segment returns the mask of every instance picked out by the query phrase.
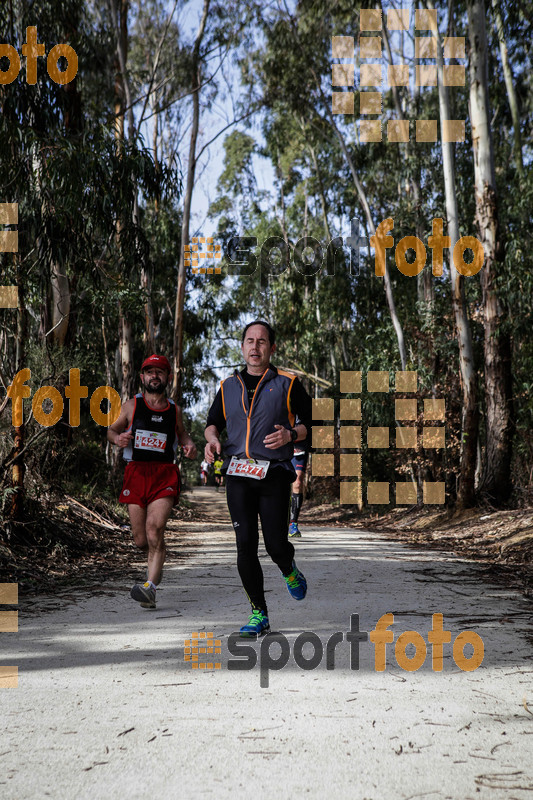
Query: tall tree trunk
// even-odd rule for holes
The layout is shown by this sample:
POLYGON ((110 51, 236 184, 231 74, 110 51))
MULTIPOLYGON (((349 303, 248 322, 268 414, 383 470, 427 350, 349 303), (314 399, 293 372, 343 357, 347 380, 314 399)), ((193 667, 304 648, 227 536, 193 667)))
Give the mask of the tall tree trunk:
MULTIPOLYGON (((69 278, 61 264, 54 262, 50 266, 51 301, 50 326, 52 330, 52 343, 64 347, 71 320, 70 314, 71 304, 71 287, 69 278)), ((78 75, 73 80, 60 88, 65 97, 65 103, 63 119, 67 136, 77 136, 83 130, 83 117, 81 97, 78 87, 78 75)), ((77 38, 79 23, 78 13, 70 17, 67 33, 69 40, 77 38)))
MULTIPOLYGON (((141 267, 141 287, 145 293, 144 306, 144 314, 145 320, 143 338, 144 350, 145 354, 156 352, 155 329, 154 317, 151 293, 152 285, 152 265, 143 263, 141 267)), ((156 91, 150 95, 150 102, 153 118, 153 140, 152 138, 154 165, 157 173, 160 172, 158 153, 158 112, 156 91)), ((154 212, 157 217, 159 209, 159 198, 156 197, 154 203, 154 212)))
POLYGON ((500 6, 500 0, 492 0, 492 7, 494 18, 495 26, 498 38, 501 61, 513 125, 513 153, 517 169, 521 178, 524 178, 524 172, 520 125, 520 115, 517 97, 513 81, 513 77, 511 67, 509 62, 503 22, 500 6))
POLYGON ((132 323, 120 312, 120 339, 119 343, 121 368, 121 398, 123 403, 134 394, 134 381, 135 377, 133 367, 133 352, 132 323))
MULTIPOLYGON (((356 191, 365 216, 369 233, 373 236, 377 233, 371 214, 370 208, 366 194, 359 179, 355 165, 346 145, 345 139, 332 118, 328 121, 335 132, 339 141, 344 156, 350 170, 356 191)), ((397 340, 402 370, 406 369, 407 361, 403 329, 397 313, 388 265, 385 262, 385 271, 383 276, 385 293, 391 319, 397 340)))
MULTIPOLYGON (((20 426, 15 426, 12 455, 14 459, 12 467, 12 487, 14 491, 11 500, 9 515, 10 520, 19 521, 23 519, 25 465, 22 451, 24 447, 24 417, 20 426)), ((20 255, 17 251, 13 256, 16 270, 18 294, 16 349, 16 363, 15 374, 24 368, 26 333, 26 316, 24 298, 24 287, 20 265, 20 255)))
MULTIPOLYGON (((452 304, 459 348, 459 360, 462 394, 460 477, 457 501, 458 508, 467 508, 475 503, 475 476, 479 415, 472 335, 465 298, 464 277, 456 270, 452 255, 453 248, 459 239, 458 209, 455 178, 454 147, 452 142, 445 142, 442 136, 445 120, 451 119, 450 105, 448 91, 443 80, 443 62, 442 41, 440 35, 436 31, 438 85, 444 184, 448 231, 451 247, 449 257, 452 304)), ((428 2, 427 6, 434 9, 434 3, 428 2)))
MULTIPOLYGON (((128 42, 128 22, 129 0, 114 0, 109 0, 109 6, 115 29, 116 40, 114 97, 115 117, 115 138, 116 152, 119 157, 124 153, 125 125, 125 115, 128 115, 128 132, 130 137, 134 138, 134 124, 133 111, 126 73, 128 42)), ((134 386, 132 322, 119 302, 119 352, 120 356, 121 398, 124 403, 133 394, 134 386)), ((124 220, 118 215, 116 223, 116 242, 120 262, 123 266, 121 238, 121 233, 124 227, 124 220)))
MULTIPOLYGON (((326 96, 323 87, 323 82, 311 66, 311 70, 317 91, 320 96, 326 116, 324 120, 330 127, 338 139, 341 149, 350 171, 359 200, 365 216, 369 233, 375 236, 376 230, 372 218, 367 196, 359 179, 356 168, 347 146, 343 135, 336 124, 332 113, 330 98, 326 96)), ((388 267, 386 263, 383 277, 386 299, 391 319, 397 340, 402 370, 406 369, 407 361, 403 329, 397 313, 388 267)), ((297 24, 285 5, 296 45, 299 44, 297 24)))
POLYGON ((53 262, 50 267, 51 301, 51 312, 50 314, 53 343, 62 347, 64 346, 68 330, 71 301, 71 296, 69 279, 65 272, 64 268, 58 262, 53 262))
POLYGON ((201 80, 200 57, 200 47, 204 34, 210 4, 210 0, 204 0, 202 16, 193 48, 191 70, 191 82, 193 109, 187 171, 187 181, 184 202, 176 298, 174 321, 173 352, 173 379, 171 391, 172 398, 177 402, 181 397, 183 378, 183 346, 184 324, 184 310, 186 279, 184 252, 184 246, 189 242, 190 214, 196 166, 196 148, 200 116, 199 95, 201 80))
MULTIPOLYGON (((326 198, 321 174, 316 157, 315 151, 312 145, 308 143, 308 147, 311 154, 315 174, 318 183, 321 206, 322 218, 326 239, 328 243, 331 241, 332 237, 328 219, 326 198)), ((303 122, 301 122, 302 131, 304 129, 303 122)))
POLYGON ((484 350, 486 417, 486 440, 481 485, 482 491, 497 503, 504 502, 509 496, 512 488, 510 471, 512 452, 512 387, 510 334, 504 330, 505 315, 495 287, 496 278, 504 258, 504 249, 499 230, 498 204, 490 123, 487 52, 485 22, 485 8, 483 0, 467 0, 470 84, 470 113, 472 128, 475 186, 476 216, 479 237, 484 247, 485 262, 481 272, 481 280, 484 316, 484 350))

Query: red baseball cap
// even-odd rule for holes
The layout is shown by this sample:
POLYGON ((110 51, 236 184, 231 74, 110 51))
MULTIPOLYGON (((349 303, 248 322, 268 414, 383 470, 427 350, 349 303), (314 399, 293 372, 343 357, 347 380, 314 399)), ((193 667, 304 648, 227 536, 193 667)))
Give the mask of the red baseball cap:
POLYGON ((171 370, 171 367, 168 359, 164 356, 154 354, 146 358, 142 364, 141 368, 141 372, 148 367, 158 367, 167 370, 170 374, 171 370))

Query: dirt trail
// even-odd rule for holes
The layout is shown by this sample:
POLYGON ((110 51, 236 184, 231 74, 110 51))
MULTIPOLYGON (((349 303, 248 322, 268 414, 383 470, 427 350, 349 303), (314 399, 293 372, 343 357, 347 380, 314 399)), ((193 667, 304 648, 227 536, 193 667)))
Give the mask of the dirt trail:
POLYGON ((41 596, 38 606, 55 610, 26 612, 22 602, 19 633, 1 634, 1 663, 19 667, 19 689, 0 689, 3 728, 0 745, 0 795, 8 800, 43 798, 145 798, 147 794, 164 797, 266 798, 281 796, 367 800, 422 798, 512 800, 533 794, 533 671, 530 610, 527 600, 511 590, 481 581, 475 563, 437 551, 421 551, 367 531, 302 525, 303 538, 295 542, 298 563, 310 583, 307 600, 297 604, 289 596, 276 568, 261 550, 272 626, 286 638, 287 662, 282 669, 274 669, 282 654, 279 643, 267 637, 239 652, 241 669, 228 668, 238 657, 228 649, 229 636, 246 620, 247 606, 235 565, 235 543, 223 495, 202 487, 192 494, 203 511, 200 522, 173 523, 171 554, 155 612, 144 611, 129 598, 127 579, 101 586, 101 592, 71 592, 74 601, 64 607, 58 596, 41 596), (428 634, 435 613, 442 613, 453 642, 462 630, 474 630, 484 641, 484 661, 476 671, 461 671, 454 662, 451 644, 444 644, 443 670, 434 672, 428 634), (352 615, 359 615, 360 631, 369 633, 383 614, 392 613, 394 642, 386 645, 386 670, 376 671, 374 643, 361 640, 356 670, 356 643, 347 641, 352 615), (399 668, 395 644, 403 631, 419 631, 428 651, 424 662, 416 672, 399 668), (198 670, 183 656, 194 632, 220 641, 221 654, 198 654, 198 670), (337 631, 334 669, 326 669, 326 644, 337 631), (321 642, 325 654, 314 669, 302 669, 318 650, 321 642), (314 634, 297 654, 294 644, 304 630, 314 634))

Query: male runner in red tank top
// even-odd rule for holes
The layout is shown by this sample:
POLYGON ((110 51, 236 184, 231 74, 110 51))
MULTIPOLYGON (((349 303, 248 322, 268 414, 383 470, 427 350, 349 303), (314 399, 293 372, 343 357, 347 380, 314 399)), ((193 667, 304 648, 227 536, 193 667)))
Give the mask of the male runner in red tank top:
POLYGON ((183 425, 181 409, 165 396, 171 367, 165 356, 153 355, 143 361, 140 378, 143 391, 123 404, 118 419, 108 428, 107 437, 110 442, 124 449, 124 458, 127 462, 122 491, 118 502, 127 504, 134 540, 137 546, 148 552, 148 567, 147 582, 134 585, 130 593, 132 598, 140 603, 143 608, 156 608, 156 587, 160 581, 166 550, 164 539, 164 531, 173 506, 178 502, 180 483, 179 469, 174 462, 178 444, 182 446, 186 457, 194 459, 196 455, 196 447, 183 425))

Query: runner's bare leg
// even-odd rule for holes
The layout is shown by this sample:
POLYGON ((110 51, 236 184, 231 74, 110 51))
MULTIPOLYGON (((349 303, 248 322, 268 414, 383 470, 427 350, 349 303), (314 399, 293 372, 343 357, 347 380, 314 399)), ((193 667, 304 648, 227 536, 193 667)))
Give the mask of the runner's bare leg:
POLYGON ((146 535, 146 523, 147 509, 135 504, 128 504, 128 509, 133 537, 136 545, 145 552, 148 552, 148 543, 146 535))
POLYGON ((148 579, 157 585, 160 579, 162 568, 165 560, 166 550, 164 539, 165 528, 174 504, 174 496, 158 498, 147 506, 145 530, 148 547, 148 579))

